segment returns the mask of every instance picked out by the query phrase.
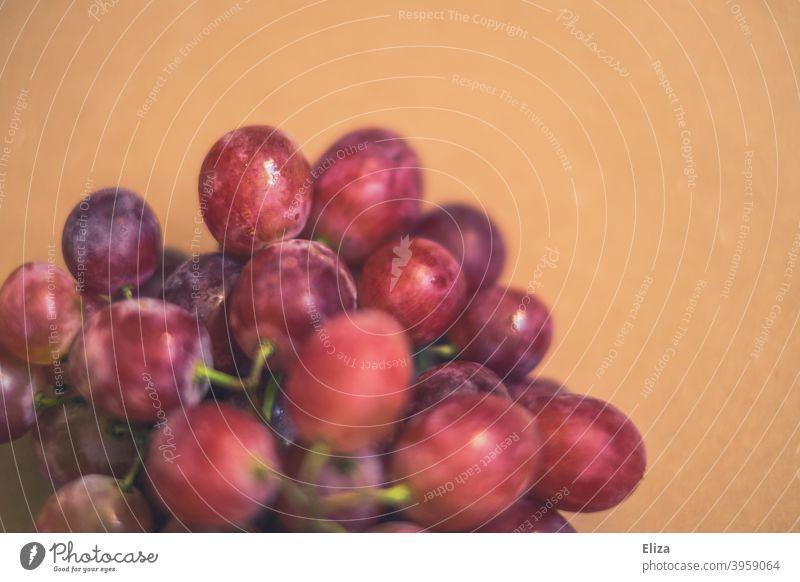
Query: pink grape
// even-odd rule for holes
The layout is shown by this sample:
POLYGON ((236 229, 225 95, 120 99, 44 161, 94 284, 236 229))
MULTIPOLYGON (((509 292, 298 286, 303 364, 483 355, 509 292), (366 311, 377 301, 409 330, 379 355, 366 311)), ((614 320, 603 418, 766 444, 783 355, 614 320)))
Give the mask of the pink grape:
POLYGON ((270 126, 249 126, 236 129, 226 134, 215 143, 204 159, 199 176, 200 207, 207 226, 216 240, 222 244, 225 252, 245 257, 271 243, 296 236, 304 228, 310 209, 312 188, 308 162, 295 143, 280 131, 270 126))
POLYGON ((543 406, 549 402, 552 398, 569 393, 566 387, 559 383, 553 380, 542 378, 536 378, 534 379, 527 378, 519 380, 508 382, 508 389, 510 396, 514 401, 523 406, 536 415, 543 406))
POLYGON ((477 363, 455 360, 431 368, 419 376, 414 384, 414 395, 407 415, 413 416, 431 408, 446 398, 458 394, 489 394, 509 398, 509 391, 497 375, 477 363))

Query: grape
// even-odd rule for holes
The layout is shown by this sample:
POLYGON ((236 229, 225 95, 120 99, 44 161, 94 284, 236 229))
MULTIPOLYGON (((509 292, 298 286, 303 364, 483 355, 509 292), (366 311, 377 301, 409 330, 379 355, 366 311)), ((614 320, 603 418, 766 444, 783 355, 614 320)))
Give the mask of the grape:
POLYGON ((387 522, 375 526, 366 531, 368 533, 417 533, 422 532, 425 530, 414 523, 402 521, 393 521, 387 522))
POLYGON ((162 248, 161 230, 158 220, 149 205, 136 193, 120 188, 107 188, 90 194, 75 206, 66 220, 62 237, 62 251, 67 267, 78 283, 79 291, 88 290, 111 296, 124 286, 137 287, 151 278, 158 267, 162 248))
POLYGON ((444 206, 425 215, 415 231, 415 236, 430 239, 442 245, 457 259, 466 281, 468 294, 472 295, 478 288, 495 285, 504 267, 506 255, 505 243, 499 230, 493 222, 483 211, 468 205, 452 204, 444 206))
POLYGON ((111 477, 102 475, 88 475, 76 479, 64 485, 48 498, 36 518, 36 530, 40 533, 128 533, 153 531, 153 520, 151 512, 143 495, 136 488, 124 493, 117 481, 111 477))
POLYGON ((408 340, 398 322, 383 312, 371 310, 333 316, 322 328, 307 339, 300 351, 300 357, 290 373, 286 385, 287 409, 299 432, 309 442, 324 441, 336 451, 344 453, 354 452, 376 445, 392 431, 408 404, 410 393, 407 389, 410 380, 412 363, 408 340))
POLYGON ((409 518, 420 525, 438 530, 451 531, 467 530, 477 527, 519 498, 539 475, 540 467, 539 454, 541 440, 531 413, 502 397, 482 394, 463 394, 449 397, 432 409, 411 420, 401 431, 390 459, 390 476, 410 487, 414 503, 405 510, 409 518))
POLYGON ((0 336, 0 342, 6 349, 19 358, 35 364, 52 364, 66 355, 74 338, 82 326, 82 298, 71 277, 50 263, 44 262, 32 262, 22 265, 13 271, 0 288, 0 319, 3 323, 3 332, 0 336))
POLYGON ((189 256, 181 250, 167 246, 163 251, 160 262, 160 266, 148 281, 139 286, 136 294, 140 297, 147 297, 159 299, 163 296, 164 283, 179 266, 189 259, 189 256))
POLYGON ((552 380, 541 378, 531 379, 527 378, 521 380, 509 382, 508 387, 509 394, 513 400, 535 414, 546 404, 553 398, 557 396, 570 393, 562 384, 552 380))
POLYGON ((483 525, 478 531, 485 533, 575 533, 574 529, 553 507, 548 508, 544 503, 526 499, 521 499, 483 525))
MULTIPOLYGON (((305 451, 299 447, 292 447, 285 457, 285 468, 287 476, 297 481, 298 486, 304 486, 309 494, 317 500, 317 505, 324 505, 326 497, 348 493, 359 494, 380 486, 385 482, 384 470, 380 458, 371 452, 363 451, 357 456, 334 456, 325 458, 324 463, 319 472, 307 481, 300 473, 301 466, 307 455, 314 455, 319 453, 305 451)), ((281 497, 278 508, 280 521, 290 531, 315 531, 320 528, 321 522, 335 522, 347 532, 360 532, 376 524, 383 512, 378 501, 366 497, 344 505, 323 510, 319 514, 285 493, 281 497)))
POLYGON ((231 373, 244 372, 248 366, 245 356, 232 339, 226 317, 226 298, 230 293, 243 268, 240 262, 219 252, 194 256, 181 264, 165 282, 163 294, 164 300, 181 307, 196 317, 198 323, 206 328, 211 338, 213 360, 217 369, 231 373))
POLYGON ((238 533, 247 532, 254 533, 258 530, 247 525, 241 526, 230 526, 232 525, 222 526, 201 527, 183 523, 174 518, 170 518, 167 522, 160 530, 160 533, 238 533))
POLYGON ((300 233, 307 220, 311 203, 311 180, 307 161, 294 142, 277 129, 267 126, 250 126, 236 129, 226 134, 215 143, 204 159, 199 176, 200 207, 205 222, 215 239, 222 244, 226 253, 246 256, 270 243, 293 237, 300 233))
POLYGON ((319 237, 330 242, 345 261, 354 266, 360 265, 372 251, 385 242, 410 232, 419 217, 422 194, 422 179, 418 157, 405 139, 393 132, 379 128, 367 128, 354 131, 342 137, 324 153, 311 172, 314 182, 314 197, 310 216, 304 235, 311 237, 319 237))
POLYGON ((321 244, 305 240, 292 240, 272 245, 257 253, 246 266, 230 298, 229 317, 231 329, 240 347, 250 356, 256 355, 260 342, 268 340, 274 343, 277 351, 269 366, 285 370, 296 360, 298 348, 302 341, 314 332, 323 328, 328 318, 340 312, 356 309, 355 284, 346 266, 340 262, 334 253, 321 244))
POLYGON ((552 337, 552 321, 546 307, 535 297, 514 289, 493 287, 478 292, 461 317, 450 330, 449 337, 455 346, 461 350, 459 357, 480 363, 492 370, 505 380, 509 380, 523 377, 540 362, 550 345, 552 337))
POLYGON ((457 394, 492 394, 506 398, 510 396, 506 387, 496 374, 476 363, 463 361, 451 361, 431 368, 417 378, 414 389, 414 395, 409 409, 408 416, 414 416, 434 406, 444 399, 457 394))
POLYGON ((440 337, 454 322, 466 305, 465 283, 457 262, 449 252, 437 243, 424 239, 410 239, 403 237, 397 245, 391 242, 381 247, 371 255, 365 264, 360 276, 358 288, 359 302, 362 306, 384 310, 396 317, 406 328, 414 343, 420 345, 426 344, 440 337))
POLYGON ((123 478, 138 456, 136 443, 126 424, 95 413, 90 406, 84 403, 70 402, 40 411, 33 435, 33 453, 41 472, 58 484, 67 483, 83 475, 96 474, 123 478))
POLYGON ((646 465, 646 454, 640 433, 632 422, 620 411, 604 401, 586 396, 568 394, 554 397, 542 407, 536 416, 545 441, 543 449, 543 474, 532 490, 532 495, 540 499, 548 499, 561 495, 558 508, 569 511, 600 511, 616 506, 631 494, 643 477, 646 465))
POLYGON ((113 303, 93 316, 75 342, 69 358, 69 375, 77 390, 101 411, 118 418, 126 418, 131 421, 165 421, 167 413, 178 407, 187 407, 197 404, 208 390, 208 382, 195 376, 198 364, 211 365, 211 346, 207 332, 198 326, 194 317, 180 307, 154 299, 144 298, 113 303))
POLYGON ((0 443, 12 441, 26 434, 36 422, 36 415, 34 405, 34 394, 45 389, 47 379, 45 369, 30 365, 17 359, 6 351, 0 348, 0 443))
POLYGON ((198 527, 228 526, 248 523, 259 514, 277 493, 279 465, 275 444, 268 430, 258 418, 229 404, 208 402, 186 411, 160 428, 151 442, 146 459, 145 466, 154 495, 175 518, 198 527))

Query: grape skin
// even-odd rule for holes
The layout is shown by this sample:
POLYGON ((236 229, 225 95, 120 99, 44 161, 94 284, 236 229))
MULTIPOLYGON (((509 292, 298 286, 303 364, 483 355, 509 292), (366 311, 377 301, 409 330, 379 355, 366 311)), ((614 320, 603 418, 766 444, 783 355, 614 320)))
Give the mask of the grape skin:
POLYGON ((466 305, 466 286, 457 261, 446 249, 437 243, 424 239, 403 239, 383 245, 369 257, 360 275, 358 289, 359 302, 363 307, 381 309, 391 314, 402 323, 416 345, 425 345, 440 337, 454 322, 466 305))
POLYGON ((175 408, 193 406, 201 400, 209 388, 208 380, 196 377, 196 369, 199 364, 211 365, 211 343, 207 332, 198 326, 194 317, 180 307, 154 299, 143 298, 114 303, 95 314, 75 341, 68 362, 69 376, 79 393, 107 415, 136 422, 164 421, 168 413, 175 408))
POLYGON ((526 499, 521 499, 480 527, 477 531, 484 533, 575 533, 575 530, 558 511, 552 508, 547 508, 543 502, 526 499))
POLYGON ((3 323, 3 332, 0 336, 0 342, 9 351, 22 360, 41 365, 52 364, 66 355, 83 322, 82 310, 83 300, 71 277, 50 263, 44 262, 30 262, 19 267, 12 272, 0 288, 0 319, 3 323))
POLYGON ((75 206, 66 220, 62 237, 62 252, 67 266, 78 284, 78 289, 112 296, 124 286, 136 287, 152 278, 159 264, 162 248, 161 227, 152 209, 137 193, 121 188, 107 188, 90 194, 75 206))
POLYGON ((12 441, 26 434, 36 422, 36 414, 34 406, 34 395, 45 389, 47 382, 46 372, 44 368, 33 366, 21 361, 0 347, 0 443, 12 441))
POLYGON ((271 243, 296 236, 304 228, 310 210, 312 186, 308 162, 293 141, 277 129, 267 126, 248 126, 229 131, 214 144, 203 161, 199 178, 200 207, 207 227, 217 241, 223 245, 224 252, 242 256, 247 256, 271 243))

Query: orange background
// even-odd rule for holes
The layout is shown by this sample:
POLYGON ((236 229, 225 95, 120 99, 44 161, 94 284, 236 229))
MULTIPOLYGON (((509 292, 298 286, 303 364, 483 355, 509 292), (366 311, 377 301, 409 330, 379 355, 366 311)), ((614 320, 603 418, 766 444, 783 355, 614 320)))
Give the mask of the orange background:
MULTIPOLYGON (((511 249, 504 279, 536 290, 553 308, 558 336, 541 372, 564 380, 573 389, 606 398, 630 414, 645 434, 650 464, 646 479, 631 499, 613 511, 572 518, 582 531, 800 531, 799 339, 800 295, 800 205, 798 198, 800 135, 800 6, 794 1, 726 1, 474 2, 405 1, 227 2, 58 1, 42 3, 5 1, 0 9, 0 108, 2 276, 23 261, 46 258, 49 244, 59 249, 64 216, 85 191, 119 183, 143 193, 161 219, 167 243, 189 249, 195 229, 197 169, 207 149, 222 133, 240 124, 268 123, 285 129, 313 160, 339 134, 363 124, 387 125, 411 137, 427 168, 427 198, 434 203, 458 199, 484 204, 503 229, 511 249), (434 11, 422 22, 408 13, 434 11)), ((25 530, 51 486, 35 472, 28 438, 0 448, 0 517, 4 530, 25 530)), ((202 249, 216 246, 203 230, 202 249)))

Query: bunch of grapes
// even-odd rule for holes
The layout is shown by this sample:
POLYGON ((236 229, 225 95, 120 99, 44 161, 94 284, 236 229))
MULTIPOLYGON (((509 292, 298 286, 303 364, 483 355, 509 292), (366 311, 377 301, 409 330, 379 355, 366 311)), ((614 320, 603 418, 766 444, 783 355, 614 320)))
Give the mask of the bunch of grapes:
POLYGON ((624 414, 604 401, 570 392, 558 382, 530 376, 550 347, 554 326, 547 307, 531 293, 497 283, 506 258, 502 234, 482 209, 454 203, 422 215, 423 178, 420 160, 406 139, 385 129, 358 129, 335 142, 312 167, 292 140, 273 127, 253 126, 236 129, 216 141, 204 160, 199 175, 199 207, 220 251, 192 256, 163 247, 159 221, 138 194, 118 187, 97 191, 78 202, 65 223, 61 248, 69 274, 50 262, 30 262, 13 271, 0 288, 0 441, 11 441, 33 430, 34 457, 55 491, 38 512, 34 527, 44 532, 221 531, 415 531, 574 532, 561 513, 608 510, 630 496, 645 472, 645 450, 640 433, 624 414))

